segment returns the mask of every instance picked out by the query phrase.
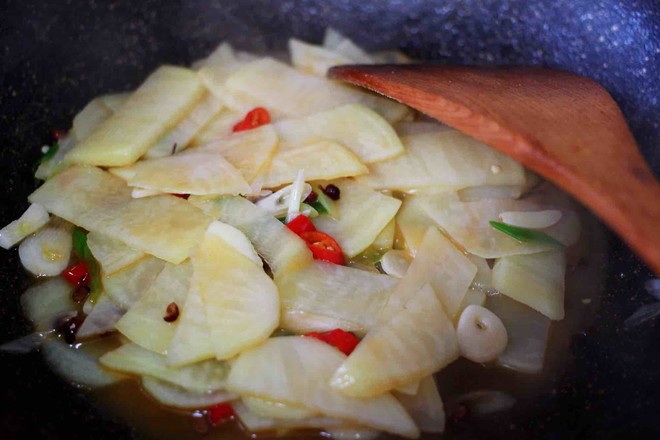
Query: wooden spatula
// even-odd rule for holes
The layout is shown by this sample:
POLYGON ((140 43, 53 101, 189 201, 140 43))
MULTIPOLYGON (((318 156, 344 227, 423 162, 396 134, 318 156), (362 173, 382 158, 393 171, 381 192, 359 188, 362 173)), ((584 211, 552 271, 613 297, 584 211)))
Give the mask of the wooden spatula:
POLYGON ((635 141, 619 108, 605 89, 588 78, 560 71, 537 68, 490 68, 446 67, 426 65, 362 65, 333 67, 329 72, 329 77, 367 88, 406 104, 499 150, 566 190, 593 210, 635 250, 656 273, 660 275, 660 185, 638 151, 635 141))

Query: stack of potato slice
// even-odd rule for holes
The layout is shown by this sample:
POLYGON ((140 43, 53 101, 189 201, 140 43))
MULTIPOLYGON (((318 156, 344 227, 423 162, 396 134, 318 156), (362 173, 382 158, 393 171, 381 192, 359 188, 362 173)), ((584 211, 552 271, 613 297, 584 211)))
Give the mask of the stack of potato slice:
POLYGON ((550 208, 560 211, 559 219, 541 230, 567 246, 576 243, 579 224, 571 206, 553 206, 537 198, 516 198, 530 191, 530 178, 519 164, 475 140, 440 124, 423 121, 404 105, 324 78, 327 67, 337 64, 406 60, 398 53, 367 54, 349 40, 330 30, 322 47, 294 40, 289 43, 293 67, 279 60, 236 52, 226 43, 192 68, 161 66, 133 92, 96 98, 75 118, 72 131, 57 155, 41 166, 37 174, 46 182, 28 198, 33 205, 88 231, 88 246, 101 268, 103 296, 84 307, 90 316, 104 301, 115 306, 110 328, 118 329, 127 342, 99 358, 102 367, 142 377, 142 387, 166 406, 193 409, 231 400, 242 423, 252 432, 312 427, 340 435, 383 431, 411 438, 444 430, 444 408, 432 376, 460 356, 455 325, 463 309, 472 304, 485 305, 501 318, 509 334, 510 347, 497 360, 503 366, 529 372, 541 369, 549 321, 563 318, 565 250, 549 243, 522 243, 488 225, 505 212, 516 212, 522 218, 550 208), (330 214, 313 218, 315 227, 336 239, 350 263, 345 266, 314 260, 304 241, 252 201, 292 183, 300 171, 315 188, 335 185, 341 193, 330 214), (349 356, 320 341, 299 335, 340 328, 363 338, 349 356), (268 110, 272 123, 234 134, 231 128, 256 106, 268 110), (401 274, 378 273, 375 263, 392 249, 405 261, 401 274), (278 328, 286 330, 290 336, 276 336, 278 328))

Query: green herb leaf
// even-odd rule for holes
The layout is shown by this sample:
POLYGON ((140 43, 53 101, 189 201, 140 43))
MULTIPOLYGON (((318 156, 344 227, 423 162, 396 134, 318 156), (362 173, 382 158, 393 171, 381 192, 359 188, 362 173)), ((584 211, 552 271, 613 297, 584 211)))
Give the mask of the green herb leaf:
POLYGON ((321 202, 317 200, 317 201, 306 203, 317 211, 319 215, 325 214, 329 213, 328 212, 326 208, 321 202))
POLYGON ((562 243, 551 236, 541 231, 534 230, 511 225, 496 221, 490 221, 489 224, 494 228, 504 233, 521 242, 538 243, 550 244, 563 247, 563 243, 562 243))
POLYGON ((83 228, 76 227, 73 232, 73 251, 87 266, 91 278, 90 289, 90 295, 89 300, 92 304, 96 302, 100 296, 102 291, 100 267, 90 250, 87 243, 87 236, 83 228))
POLYGON ((76 227, 73 232, 73 249, 79 258, 87 263, 90 258, 93 258, 90 250, 87 244, 87 238, 86 234, 82 228, 76 227))

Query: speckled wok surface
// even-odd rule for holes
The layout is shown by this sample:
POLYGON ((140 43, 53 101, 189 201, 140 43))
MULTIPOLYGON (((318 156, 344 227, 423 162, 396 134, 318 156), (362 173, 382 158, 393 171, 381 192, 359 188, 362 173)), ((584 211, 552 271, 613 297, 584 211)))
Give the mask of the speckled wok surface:
MULTIPOLYGON (((137 85, 156 66, 163 63, 188 63, 202 56, 224 39, 241 48, 260 51, 284 48, 288 36, 319 42, 326 26, 335 27, 369 49, 399 47, 411 55, 447 64, 488 65, 547 65, 587 75, 602 83, 619 103, 643 151, 657 175, 660 171, 660 4, 656 1, 521 0, 517 1, 474 0, 454 1, 409 0, 155 1, 30 1, 6 0, 0 4, 0 221, 3 225, 18 216, 27 206, 26 196, 35 188, 30 170, 52 128, 68 128, 73 115, 92 97, 105 92, 127 90, 137 85)), ((622 321, 641 305, 654 301, 642 288, 650 274, 619 241, 611 237, 607 289, 596 323, 571 341, 576 364, 559 377, 554 392, 540 399, 519 419, 490 420, 480 428, 451 428, 446 438, 624 438, 651 438, 660 436, 659 398, 660 378, 660 322, 649 323, 633 330, 623 330, 622 321)), ((115 439, 134 438, 134 433, 117 421, 102 416, 83 395, 67 386, 44 367, 37 353, 20 357, 0 353, 0 438, 110 438, 115 439)), ((26 334, 28 327, 20 313, 18 299, 26 284, 15 251, 0 253, 0 343, 26 334)))

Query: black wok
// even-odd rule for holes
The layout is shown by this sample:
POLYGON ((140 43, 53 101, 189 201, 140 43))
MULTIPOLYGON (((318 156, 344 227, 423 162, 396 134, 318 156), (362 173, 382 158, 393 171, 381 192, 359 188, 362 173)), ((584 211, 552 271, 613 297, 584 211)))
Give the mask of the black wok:
MULTIPOLYGON (((2 184, 0 225, 17 218, 27 205, 26 197, 34 188, 31 168, 53 128, 68 128, 73 115, 92 97, 105 92, 127 90, 135 86, 156 66, 163 63, 188 63, 202 56, 224 39, 241 48, 259 51, 284 48, 289 35, 319 42, 326 26, 332 26, 370 49, 399 47, 412 56, 448 64, 483 65, 524 64, 545 65, 584 74, 602 83, 619 103, 646 158, 656 173, 660 172, 660 129, 657 116, 660 112, 660 4, 655 1, 524 0, 404 1, 335 0, 153 1, 57 1, 5 0, 0 7, 0 174, 2 184)), ((550 393, 534 400, 515 421, 505 417, 484 422, 480 427, 450 425, 448 435, 463 438, 651 438, 660 436, 659 398, 660 380, 660 319, 626 331, 621 323, 641 305, 655 301, 642 287, 652 275, 615 236, 609 235, 605 294, 592 325, 572 337, 570 348, 574 362, 558 375, 550 393)), ((133 438, 136 434, 118 420, 102 414, 84 394, 70 387, 46 368, 37 352, 21 357, 0 353, 0 438, 133 438)), ((19 298, 27 283, 14 250, 0 255, 0 343, 25 335, 29 328, 20 311, 19 298)))

